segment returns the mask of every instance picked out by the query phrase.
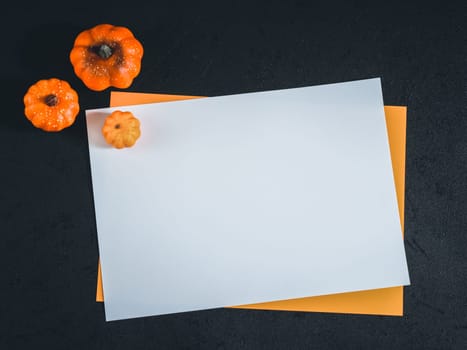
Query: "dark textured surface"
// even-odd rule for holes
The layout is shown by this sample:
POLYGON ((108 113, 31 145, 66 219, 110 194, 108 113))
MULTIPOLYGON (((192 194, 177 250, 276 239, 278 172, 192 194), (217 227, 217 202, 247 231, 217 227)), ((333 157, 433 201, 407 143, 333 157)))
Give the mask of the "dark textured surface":
POLYGON ((0 243, 0 349, 160 349, 467 349, 467 49, 467 11, 465 1, 398 5, 393 2, 383 4, 351 2, 315 4, 311 1, 270 1, 260 5, 243 5, 234 0, 208 5, 190 2, 188 7, 175 2, 150 2, 146 5, 119 7, 106 2, 103 9, 80 2, 63 3, 60 7, 41 2, 31 7, 9 4, 0 14, 2 33, 1 75, 3 108, 0 117, 0 243), (105 323, 102 304, 94 302, 96 276, 97 248, 84 112, 72 127, 57 134, 45 133, 32 127, 23 115, 22 97, 29 86, 37 80, 56 76, 69 81, 79 94, 82 110, 108 105, 109 90, 100 93, 89 91, 74 75, 67 57, 75 36, 82 30, 103 22, 129 26, 145 47, 142 72, 128 91, 193 94, 211 96, 328 83, 381 76, 386 104, 408 105, 406 201, 406 247, 412 285, 405 290, 405 317, 388 317, 223 309, 105 323))

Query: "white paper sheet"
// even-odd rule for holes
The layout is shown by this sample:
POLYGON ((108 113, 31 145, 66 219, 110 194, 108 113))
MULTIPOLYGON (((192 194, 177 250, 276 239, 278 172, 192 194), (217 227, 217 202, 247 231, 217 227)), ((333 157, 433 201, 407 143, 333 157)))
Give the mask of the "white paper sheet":
POLYGON ((410 284, 400 226, 385 122, 382 92, 379 78, 309 87, 172 102, 90 110, 86 111, 92 177, 107 321, 319 295, 380 288, 410 284), (141 122, 141 137, 133 148, 118 150, 107 146, 100 132, 105 116, 115 109, 131 111, 141 122))

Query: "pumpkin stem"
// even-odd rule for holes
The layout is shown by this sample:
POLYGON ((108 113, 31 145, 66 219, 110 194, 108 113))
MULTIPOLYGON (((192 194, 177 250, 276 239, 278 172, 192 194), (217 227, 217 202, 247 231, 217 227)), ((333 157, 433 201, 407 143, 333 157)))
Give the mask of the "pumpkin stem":
POLYGON ((105 59, 109 58, 113 53, 113 52, 112 48, 108 45, 104 43, 94 48, 93 49, 94 52, 102 58, 105 59))
POLYGON ((52 107, 58 104, 58 97, 54 94, 48 94, 44 99, 45 104, 50 107, 52 107))

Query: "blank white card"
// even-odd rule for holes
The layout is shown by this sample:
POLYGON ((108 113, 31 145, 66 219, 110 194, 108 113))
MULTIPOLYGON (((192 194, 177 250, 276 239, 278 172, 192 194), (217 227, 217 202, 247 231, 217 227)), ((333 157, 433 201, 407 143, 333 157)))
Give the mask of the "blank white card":
POLYGON ((90 110, 86 111, 92 179, 105 300, 105 312, 107 321, 279 300, 405 285, 410 284, 400 225, 391 165, 380 78, 342 83, 172 102, 90 110), (132 148, 118 150, 107 145, 101 133, 104 118, 115 109, 130 111, 141 121, 141 137, 132 148))

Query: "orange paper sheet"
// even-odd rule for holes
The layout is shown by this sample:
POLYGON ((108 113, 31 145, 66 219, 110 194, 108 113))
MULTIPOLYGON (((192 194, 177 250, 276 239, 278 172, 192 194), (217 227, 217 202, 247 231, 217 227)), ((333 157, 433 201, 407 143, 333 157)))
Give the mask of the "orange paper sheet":
MULTIPOLYGON (((276 301, 264 303, 235 306, 233 308, 269 310, 338 313, 398 316, 403 316, 403 286, 355 292, 276 301)), ((407 108, 400 106, 385 106, 386 121, 395 183, 402 231, 404 231, 405 165, 406 130, 406 116, 407 108)), ((164 102, 197 98, 202 97, 143 93, 111 92, 110 107, 149 103, 164 102)), ((104 301, 101 271, 99 263, 98 270, 96 301, 100 302, 104 301)))

